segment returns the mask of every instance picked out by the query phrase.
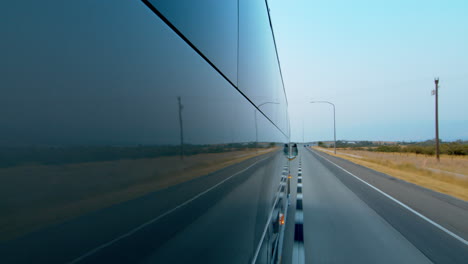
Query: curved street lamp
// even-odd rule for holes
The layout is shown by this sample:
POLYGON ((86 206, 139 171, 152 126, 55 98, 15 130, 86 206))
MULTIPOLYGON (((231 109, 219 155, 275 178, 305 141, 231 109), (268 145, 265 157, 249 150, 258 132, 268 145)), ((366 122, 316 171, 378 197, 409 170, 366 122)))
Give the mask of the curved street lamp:
POLYGON ((256 144, 256 148, 257 147, 258 141, 258 136, 257 119, 256 114, 257 110, 259 110, 261 106, 262 106, 266 104, 280 104, 277 102, 265 102, 261 104, 260 104, 255 108, 254 109, 255 128, 256 142, 255 140, 256 144))
POLYGON ((335 110, 335 105, 333 103, 326 101, 312 101, 309 103, 325 103, 329 104, 333 106, 333 114, 334 130, 334 154, 336 154, 336 127, 335 110))

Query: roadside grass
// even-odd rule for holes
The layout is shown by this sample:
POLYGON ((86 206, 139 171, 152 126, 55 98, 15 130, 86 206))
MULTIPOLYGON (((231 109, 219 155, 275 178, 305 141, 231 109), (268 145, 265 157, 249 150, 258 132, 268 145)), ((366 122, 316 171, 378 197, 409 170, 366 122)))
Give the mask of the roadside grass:
POLYGON ((414 154, 384 153, 380 153, 368 151, 360 151, 341 149, 338 150, 336 155, 326 149, 318 147, 312 147, 316 150, 351 161, 355 163, 375 170, 438 192, 444 193, 458 198, 463 200, 468 201, 468 176, 463 176, 468 174, 468 157, 464 156, 456 157, 446 155, 442 155, 440 163, 436 161, 435 157, 414 154), (431 171, 430 168, 439 170, 441 171, 431 171), (464 174, 462 175, 455 175, 450 173, 464 174))
POLYGON ((129 200, 137 198, 149 193, 182 183, 213 172, 256 156, 262 155, 276 150, 279 148, 257 149, 220 153, 200 154, 184 157, 183 163, 178 156, 125 160, 81 163, 62 165, 27 165, 0 169, 0 241, 8 240, 48 226, 74 218, 83 214, 111 206, 129 200))

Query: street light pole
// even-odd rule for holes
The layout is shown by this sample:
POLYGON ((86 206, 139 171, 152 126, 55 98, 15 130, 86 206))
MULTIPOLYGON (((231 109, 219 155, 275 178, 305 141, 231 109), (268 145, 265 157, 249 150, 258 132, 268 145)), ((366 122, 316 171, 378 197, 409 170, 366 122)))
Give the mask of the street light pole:
POLYGON ((255 128, 255 146, 257 149, 258 139, 258 133, 257 120, 257 115, 256 117, 257 108, 259 111, 260 107, 261 106, 262 106, 266 104, 280 104, 276 102, 265 102, 259 105, 255 108, 254 107, 254 112, 255 128))
POLYGON ((255 129, 255 148, 257 148, 258 136, 257 118, 256 114, 257 110, 257 108, 254 109, 254 113, 255 129))
POLYGON ((305 143, 304 136, 304 117, 302 120, 302 142, 305 143))
POLYGON ((325 103, 329 104, 333 106, 333 116, 334 132, 334 154, 336 154, 336 118, 335 105, 333 103, 326 101, 312 101, 309 103, 325 103))

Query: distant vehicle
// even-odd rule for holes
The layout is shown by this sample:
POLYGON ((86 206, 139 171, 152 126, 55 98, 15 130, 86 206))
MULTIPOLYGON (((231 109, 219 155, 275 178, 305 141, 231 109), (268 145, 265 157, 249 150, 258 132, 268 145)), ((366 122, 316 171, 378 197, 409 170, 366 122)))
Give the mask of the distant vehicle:
POLYGON ((291 151, 291 155, 293 156, 297 156, 298 154, 298 148, 296 143, 295 142, 292 146, 291 151))

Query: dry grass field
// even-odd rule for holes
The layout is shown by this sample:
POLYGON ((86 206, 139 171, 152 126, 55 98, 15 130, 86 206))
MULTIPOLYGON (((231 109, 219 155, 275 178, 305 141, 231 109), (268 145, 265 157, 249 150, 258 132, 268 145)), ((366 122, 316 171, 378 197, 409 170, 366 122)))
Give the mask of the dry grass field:
MULTIPOLYGON (((417 155, 410 153, 393 153, 375 152, 360 150, 339 149, 336 156, 346 159, 353 162, 367 167, 424 187, 468 201, 468 157, 464 156, 454 156, 442 155, 439 163, 434 156, 417 155)), ((314 147, 314 149, 325 152, 328 154, 334 155, 330 150, 318 147, 314 147)))
POLYGON ((58 165, 28 165, 6 168, 0 168, 0 241, 13 238, 31 231, 78 216, 82 214, 103 208, 128 200, 199 177, 256 156, 276 150, 277 148, 238 151, 210 154, 201 154, 185 157, 183 163, 178 156, 139 159, 81 163, 58 165))

